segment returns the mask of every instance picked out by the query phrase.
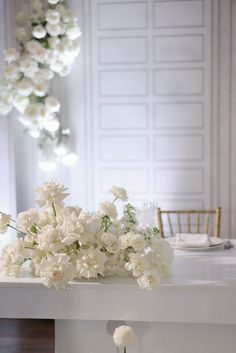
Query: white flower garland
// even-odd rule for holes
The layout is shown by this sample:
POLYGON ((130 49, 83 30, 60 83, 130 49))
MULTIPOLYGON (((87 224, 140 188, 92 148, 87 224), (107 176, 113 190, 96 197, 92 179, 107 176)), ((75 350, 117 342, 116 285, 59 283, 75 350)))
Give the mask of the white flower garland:
POLYGON ((20 47, 18 51, 16 48, 5 49, 4 54, 5 67, 3 69, 3 77, 0 83, 0 115, 8 115, 14 107, 19 113, 18 119, 25 127, 26 131, 34 138, 38 139, 38 145, 42 152, 44 160, 40 161, 40 166, 43 170, 50 171, 54 169, 57 161, 67 164, 71 164, 76 160, 76 155, 68 150, 68 137, 70 133, 69 129, 62 129, 58 116, 60 109, 60 104, 57 99, 49 95, 50 83, 56 73, 62 76, 68 75, 72 64, 79 52, 78 38, 81 34, 77 18, 74 13, 62 4, 63 0, 49 0, 45 1, 37 0, 31 0, 32 13, 30 16, 23 12, 18 13, 17 18, 18 27, 15 32, 16 37, 20 47))
POLYGON ((35 188, 38 197, 36 201, 39 207, 44 207, 43 211, 39 212, 35 209, 30 209, 19 214, 16 221, 16 226, 9 215, 1 213, 0 218, 0 234, 4 234, 9 227, 14 228, 24 234, 24 239, 17 238, 12 244, 5 247, 0 259, 2 276, 20 276, 22 265, 26 262, 30 262, 32 273, 42 278, 43 283, 48 287, 65 288, 69 281, 85 278, 93 278, 111 276, 126 276, 130 273, 136 278, 140 287, 146 289, 152 289, 160 283, 161 278, 167 277, 170 273, 173 257, 173 249, 166 240, 160 238, 158 228, 139 228, 134 208, 130 203, 125 203, 122 217, 119 219, 115 204, 116 199, 127 201, 126 189, 114 187, 110 190, 114 198, 113 202, 103 202, 96 213, 88 213, 76 206, 64 206, 63 201, 67 195, 65 187, 55 182, 47 182, 44 186, 35 188))

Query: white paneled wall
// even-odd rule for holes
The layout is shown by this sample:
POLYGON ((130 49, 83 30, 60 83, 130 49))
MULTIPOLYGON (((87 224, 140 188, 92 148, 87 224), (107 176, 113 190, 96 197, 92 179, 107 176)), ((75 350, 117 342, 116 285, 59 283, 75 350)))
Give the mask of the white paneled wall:
MULTIPOLYGON (((223 234, 236 236, 236 185, 234 177, 236 170, 236 160, 234 156, 236 145, 236 3, 232 0, 68 0, 68 4, 78 13, 82 27, 81 54, 73 69, 72 74, 66 79, 60 80, 54 88, 55 93, 62 101, 64 123, 72 127, 75 144, 79 157, 79 163, 71 170, 59 168, 56 173, 48 176, 38 172, 36 164, 38 159, 34 143, 17 131, 16 150, 17 154, 16 175, 19 209, 32 206, 33 186, 45 179, 55 177, 69 186, 73 194, 71 201, 78 202, 89 209, 94 209, 112 185, 126 186, 134 202, 158 201, 162 208, 203 208, 221 205, 223 209, 223 234), (26 173, 18 159, 23 157, 30 162, 26 173)), ((18 8, 27 0, 11 0, 11 8, 18 8)))

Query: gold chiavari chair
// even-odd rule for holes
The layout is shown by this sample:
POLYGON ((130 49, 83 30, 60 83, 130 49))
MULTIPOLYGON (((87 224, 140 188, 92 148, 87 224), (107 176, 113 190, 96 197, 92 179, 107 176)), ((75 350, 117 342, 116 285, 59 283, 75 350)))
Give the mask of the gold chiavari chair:
POLYGON ((164 224, 163 216, 166 216, 166 222, 168 226, 170 235, 173 236, 177 233, 202 233, 209 234, 210 228, 210 221, 213 217, 214 224, 213 225, 213 233, 209 235, 213 235, 216 237, 220 237, 221 213, 221 207, 217 207, 216 209, 202 210, 162 210, 161 208, 157 208, 157 216, 159 229, 161 237, 165 237, 164 224), (175 219, 175 223, 177 231, 175 233, 174 230, 173 216, 175 219), (186 223, 183 225, 183 217, 186 223))

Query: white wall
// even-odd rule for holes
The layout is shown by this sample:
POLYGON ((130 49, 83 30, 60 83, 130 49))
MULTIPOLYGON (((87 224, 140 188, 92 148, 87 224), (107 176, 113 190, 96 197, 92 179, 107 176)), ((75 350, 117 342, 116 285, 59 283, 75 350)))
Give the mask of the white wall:
MULTIPOLYGON (((37 154, 34 142, 21 134, 17 125, 16 157, 16 174, 19 210, 32 204, 32 189, 35 184, 51 177, 56 177, 70 187, 72 194, 71 201, 79 203, 90 209, 94 208, 100 199, 106 197, 106 192, 114 183, 126 187, 134 201, 157 200, 162 207, 175 208, 203 208, 221 205, 223 209, 223 235, 236 235, 236 186, 235 182, 236 162, 234 157, 236 128, 235 117, 236 109, 235 92, 236 86, 235 67, 236 3, 232 0, 173 0, 169 1, 137 0, 69 0, 69 4, 78 13, 83 31, 81 42, 81 54, 69 77, 61 80, 55 92, 62 101, 65 125, 69 123, 72 128, 79 159, 77 166, 70 170, 60 168, 54 175, 46 176, 37 170, 37 154), (21 162, 22 157, 28 162, 24 169, 21 162)), ((14 0, 10 4, 17 4, 18 9, 23 2, 14 0)))

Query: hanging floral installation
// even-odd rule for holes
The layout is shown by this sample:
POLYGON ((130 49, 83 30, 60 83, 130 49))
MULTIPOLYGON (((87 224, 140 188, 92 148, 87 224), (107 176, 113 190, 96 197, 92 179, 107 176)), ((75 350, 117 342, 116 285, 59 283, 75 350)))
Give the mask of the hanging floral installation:
POLYGON ((65 164, 73 164, 78 156, 69 149, 69 142, 70 130, 62 127, 59 119, 60 109, 60 102, 50 94, 50 82, 56 74, 63 77, 70 73, 72 63, 79 54, 79 48, 78 39, 81 33, 77 18, 75 14, 63 4, 63 0, 49 0, 45 1, 37 0, 31 0, 31 13, 19 12, 17 16, 17 22, 18 26, 15 32, 16 38, 19 44, 19 49, 15 48, 9 48, 4 51, 4 58, 5 66, 3 67, 2 78, 0 84, 0 115, 7 115, 15 108, 17 111, 17 117, 19 121, 25 128, 25 130, 29 135, 38 140, 38 145, 42 153, 42 158, 40 162, 41 169, 48 171, 52 171, 56 166, 59 161, 65 164))

